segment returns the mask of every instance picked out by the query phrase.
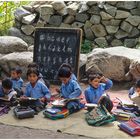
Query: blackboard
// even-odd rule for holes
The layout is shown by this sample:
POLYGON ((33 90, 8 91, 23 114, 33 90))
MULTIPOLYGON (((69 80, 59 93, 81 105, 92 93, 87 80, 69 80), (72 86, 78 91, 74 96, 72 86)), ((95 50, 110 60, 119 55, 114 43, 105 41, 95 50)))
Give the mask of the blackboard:
POLYGON ((57 84, 59 80, 57 76, 59 67, 60 67, 62 63, 67 63, 71 65, 74 73, 77 77, 78 79, 79 73, 79 58, 81 42, 82 37, 82 33, 81 29, 74 29, 56 28, 36 28, 35 33, 34 52, 33 61, 37 63, 39 65, 39 69, 42 74, 43 74, 44 78, 48 80, 52 83, 57 84))

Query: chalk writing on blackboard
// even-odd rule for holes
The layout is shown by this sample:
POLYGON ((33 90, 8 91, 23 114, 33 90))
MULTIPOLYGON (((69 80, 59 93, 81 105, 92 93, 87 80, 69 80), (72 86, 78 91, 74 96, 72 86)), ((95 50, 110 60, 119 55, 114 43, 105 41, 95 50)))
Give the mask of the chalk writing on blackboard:
POLYGON ((57 76, 59 67, 63 64, 61 63, 67 63, 71 64, 71 65, 74 70, 75 75, 79 76, 78 75, 78 69, 79 59, 80 45, 82 33, 83 32, 79 29, 73 29, 55 28, 36 28, 35 33, 34 59, 33 57, 34 61, 35 62, 39 65, 39 69, 42 73, 44 77, 45 78, 55 83, 55 81, 58 81, 58 77, 57 76))

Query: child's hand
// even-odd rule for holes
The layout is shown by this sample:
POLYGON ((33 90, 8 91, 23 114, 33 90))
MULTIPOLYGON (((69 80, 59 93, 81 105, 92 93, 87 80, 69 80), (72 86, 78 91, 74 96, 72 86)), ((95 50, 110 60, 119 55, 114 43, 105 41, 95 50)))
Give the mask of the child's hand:
POLYGON ((39 99, 41 100, 40 101, 44 103, 46 100, 47 99, 43 97, 39 99))
POLYGON ((104 77, 106 76, 102 76, 100 80, 100 82, 105 83, 107 82, 107 78, 104 77))

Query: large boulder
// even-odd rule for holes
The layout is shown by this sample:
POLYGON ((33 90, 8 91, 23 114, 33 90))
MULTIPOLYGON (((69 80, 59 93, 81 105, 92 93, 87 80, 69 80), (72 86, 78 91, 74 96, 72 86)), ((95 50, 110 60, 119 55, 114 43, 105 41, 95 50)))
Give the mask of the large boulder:
POLYGON ((17 37, 9 36, 1 36, 0 39, 0 53, 5 54, 11 53, 14 52, 19 52, 26 51, 28 47, 27 43, 25 42, 21 39, 17 37))
POLYGON ((9 74, 10 73, 10 69, 14 67, 18 67, 17 66, 21 67, 21 68, 23 72, 22 77, 24 78, 26 77, 26 73, 28 64, 32 62, 33 60, 33 53, 31 52, 19 52, 21 53, 17 52, 13 52, 15 53, 12 53, 5 55, 0 58, 0 67, 2 68, 2 72, 7 73, 5 74, 9 74))
MULTIPOLYGON (((112 79, 116 81, 128 81, 133 79, 137 79, 140 74, 140 72, 138 76, 137 72, 135 75, 135 71, 138 71, 136 65, 132 71, 132 69, 133 63, 140 58, 140 50, 136 49, 132 49, 119 46, 121 47, 115 47, 103 49, 99 48, 95 49, 90 53, 88 54, 88 58, 86 68, 87 73, 90 73, 91 71, 96 72, 101 72, 107 77, 112 79)), ((139 64, 139 71, 140 69, 140 62, 139 64)))

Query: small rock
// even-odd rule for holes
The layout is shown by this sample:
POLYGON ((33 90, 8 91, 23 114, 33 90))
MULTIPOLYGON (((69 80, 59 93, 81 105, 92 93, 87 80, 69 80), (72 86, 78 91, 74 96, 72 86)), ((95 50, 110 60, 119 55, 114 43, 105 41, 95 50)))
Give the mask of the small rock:
POLYGON ((74 28, 80 28, 84 26, 84 23, 78 22, 74 22, 71 26, 74 28))
POLYGON ((68 14, 67 8, 64 8, 58 11, 57 12, 62 16, 64 16, 68 14))
POLYGON ((74 16, 70 15, 69 15, 64 19, 64 23, 69 24, 70 24, 75 20, 74 16))
POLYGON ((41 15, 41 17, 40 18, 46 22, 49 23, 51 15, 41 15))
POLYGON ((126 47, 133 48, 135 47, 137 42, 136 39, 125 39, 124 42, 124 44, 126 47))
POLYGON ((138 37, 140 32, 135 26, 129 34, 128 37, 138 37))
POLYGON ((88 10, 89 8, 86 3, 88 2, 85 1, 80 3, 80 7, 78 13, 82 13, 88 10))
POLYGON ((140 16, 130 16, 125 20, 128 21, 131 25, 135 26, 138 26, 140 23, 140 16))
POLYGON ((123 21, 120 28, 125 31, 129 33, 131 32, 133 27, 132 26, 132 25, 127 22, 123 21))
POLYGON ((137 9, 132 9, 131 12, 132 15, 136 15, 140 16, 140 8, 135 8, 137 9))
POLYGON ((30 25, 23 25, 21 28, 21 29, 26 35, 30 35, 34 32, 35 28, 34 26, 30 25))
POLYGON ((79 7, 79 4, 78 4, 75 2, 73 3, 68 6, 67 5, 68 14, 71 15, 76 15, 77 12, 79 7))
POLYGON ((104 48, 108 47, 108 44, 105 38, 103 37, 98 37, 100 38, 96 38, 95 41, 98 45, 100 48, 104 48))
POLYGON ((88 1, 87 4, 88 6, 92 6, 97 4, 97 2, 95 1, 88 1))
POLYGON ((30 14, 32 15, 28 15, 24 17, 23 16, 22 23, 28 24, 32 24, 35 20, 36 16, 36 14, 30 14))
POLYGON ((100 12, 100 14, 102 18, 102 20, 109 20, 113 18, 112 16, 107 13, 104 12, 100 12))
POLYGON ((95 6, 92 6, 87 12, 90 14, 94 14, 99 15, 100 14, 100 10, 99 7, 95 6))
POLYGON ((88 15, 86 14, 76 14, 76 16, 75 20, 76 20, 80 22, 84 22, 88 19, 88 15))
POLYGON ((126 18, 131 15, 130 13, 122 10, 117 10, 115 18, 117 19, 121 19, 126 18))
POLYGON ((44 27, 45 23, 44 21, 39 20, 36 25, 36 27, 44 27))
POLYGON ((51 17, 49 21, 49 24, 56 26, 59 26, 61 24, 62 20, 62 16, 54 15, 52 16, 51 17))
POLYGON ((134 1, 119 1, 116 6, 119 8, 131 10, 129 9, 132 9, 136 7, 136 2, 134 1))
POLYGON ((117 39, 120 39, 128 36, 128 33, 120 29, 115 35, 117 39))
POLYGON ((109 34, 113 34, 117 32, 119 28, 119 26, 106 26, 106 29, 109 34))
POLYGON ((33 52, 34 48, 34 45, 30 46, 29 45, 28 50, 29 52, 33 52))
POLYGON ((92 15, 91 19, 90 17, 90 22, 93 24, 99 24, 101 19, 100 16, 96 15, 92 15))
POLYGON ((65 3, 62 1, 55 1, 51 3, 51 4, 55 10, 59 11, 60 10, 64 8, 65 7, 66 7, 65 3))
POLYGON ((40 14, 43 15, 52 15, 54 13, 53 6, 51 5, 44 5, 40 6, 40 14))
POLYGON ((111 43, 111 45, 115 47, 116 46, 123 46, 123 44, 120 40, 116 39, 114 39, 111 43))

